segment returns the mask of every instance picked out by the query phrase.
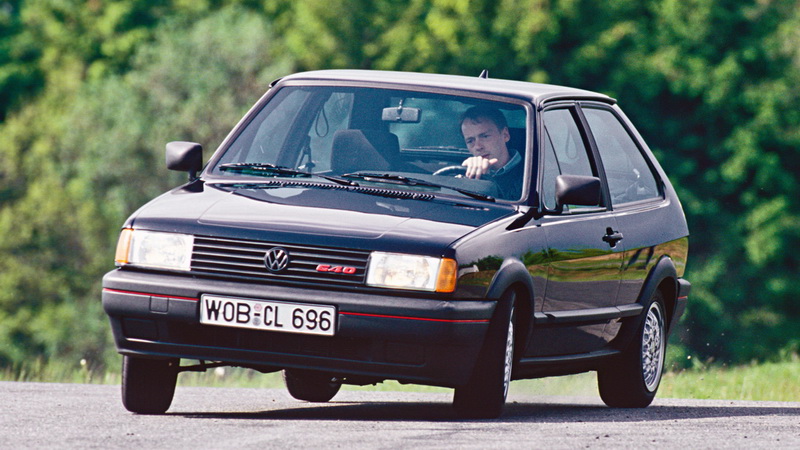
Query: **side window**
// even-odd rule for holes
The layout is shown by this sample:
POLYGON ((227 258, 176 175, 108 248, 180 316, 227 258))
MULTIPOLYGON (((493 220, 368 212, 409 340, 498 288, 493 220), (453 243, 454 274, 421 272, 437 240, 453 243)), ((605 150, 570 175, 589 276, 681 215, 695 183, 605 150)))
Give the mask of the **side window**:
POLYGON ((546 110, 543 115, 545 147, 542 194, 545 208, 554 209, 556 205, 555 192, 556 177, 563 174, 590 176, 596 176, 593 171, 586 147, 574 117, 570 109, 546 110))
POLYGON ((661 197, 656 179, 650 167, 633 139, 615 114, 607 109, 584 108, 583 111, 598 148, 606 176, 613 205, 661 197))

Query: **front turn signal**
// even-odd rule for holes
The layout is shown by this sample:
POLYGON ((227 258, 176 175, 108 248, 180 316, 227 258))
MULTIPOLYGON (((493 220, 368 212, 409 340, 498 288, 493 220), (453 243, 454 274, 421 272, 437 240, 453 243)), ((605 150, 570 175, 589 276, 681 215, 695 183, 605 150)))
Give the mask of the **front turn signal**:
POLYGON ((457 274, 457 265, 456 261, 452 259, 444 258, 441 262, 437 279, 436 292, 444 292, 449 293, 455 290, 457 274))
POLYGON ((133 229, 126 228, 122 230, 117 244, 115 256, 115 263, 118 265, 124 265, 129 263, 129 252, 131 241, 133 234, 133 229))

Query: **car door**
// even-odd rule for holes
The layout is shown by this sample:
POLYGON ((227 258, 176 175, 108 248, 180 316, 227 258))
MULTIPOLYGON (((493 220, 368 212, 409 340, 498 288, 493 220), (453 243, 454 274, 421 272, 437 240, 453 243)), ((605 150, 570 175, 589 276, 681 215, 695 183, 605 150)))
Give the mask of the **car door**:
POLYGON ((600 157, 609 188, 610 199, 624 244, 625 250, 621 286, 617 303, 621 307, 636 303, 646 277, 656 263, 654 255, 672 253, 668 251, 657 251, 656 247, 663 239, 656 233, 670 218, 663 192, 663 186, 651 164, 647 162, 643 149, 632 132, 632 127, 618 110, 606 105, 587 103, 581 108, 600 157))
POLYGON ((618 230, 615 216, 606 203, 607 199, 592 207, 565 205, 561 213, 556 212, 556 178, 560 175, 582 175, 602 178, 575 104, 547 108, 542 114, 542 139, 543 159, 541 193, 541 201, 545 209, 551 211, 541 219, 541 227, 545 232, 547 244, 547 280, 542 311, 536 324, 533 349, 536 356, 584 353, 602 349, 608 342, 605 327, 616 314, 615 305, 620 283, 620 271, 622 263, 622 247, 613 237, 618 230))

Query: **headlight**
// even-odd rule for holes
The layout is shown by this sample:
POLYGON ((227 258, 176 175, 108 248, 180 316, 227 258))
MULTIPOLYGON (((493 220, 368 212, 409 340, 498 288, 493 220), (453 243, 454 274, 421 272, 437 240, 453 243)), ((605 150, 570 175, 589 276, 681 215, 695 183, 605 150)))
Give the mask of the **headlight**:
POLYGON ((455 289, 456 275, 456 263, 453 259, 391 253, 373 252, 370 258, 367 277, 367 285, 380 287, 443 292, 451 292, 455 289))
POLYGON ((191 258, 193 243, 193 236, 181 234, 146 231, 142 230, 124 229, 121 234, 118 243, 115 261, 119 266, 128 264, 143 267, 173 270, 189 271, 191 266, 191 258))

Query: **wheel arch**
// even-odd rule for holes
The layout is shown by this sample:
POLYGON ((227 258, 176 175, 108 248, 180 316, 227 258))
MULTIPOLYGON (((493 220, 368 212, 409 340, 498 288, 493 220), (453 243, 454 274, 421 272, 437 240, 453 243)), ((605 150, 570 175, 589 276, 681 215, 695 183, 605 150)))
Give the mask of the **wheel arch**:
POLYGON ((500 302, 506 292, 513 291, 515 294, 516 311, 515 322, 515 360, 518 360, 519 356, 523 354, 526 345, 533 330, 534 298, 534 289, 530 274, 527 268, 521 261, 514 259, 506 259, 494 277, 487 293, 488 298, 499 299, 492 320, 500 314, 506 314, 511 305, 500 302))
POLYGON ((672 329, 674 317, 676 313, 677 297, 679 291, 677 270, 673 261, 669 256, 663 256, 656 264, 648 275, 638 298, 637 303, 645 307, 650 298, 654 295, 656 291, 660 291, 665 304, 665 312, 667 316, 667 329, 668 333, 672 329))
POLYGON ((647 304, 656 292, 660 291, 665 304, 665 311, 667 323, 667 339, 673 327, 673 319, 676 314, 678 286, 678 276, 674 263, 670 257, 664 255, 655 265, 646 278, 638 297, 636 303, 642 307, 642 311, 639 315, 626 319, 622 330, 615 340, 615 347, 621 350, 629 345, 647 314, 647 304))

